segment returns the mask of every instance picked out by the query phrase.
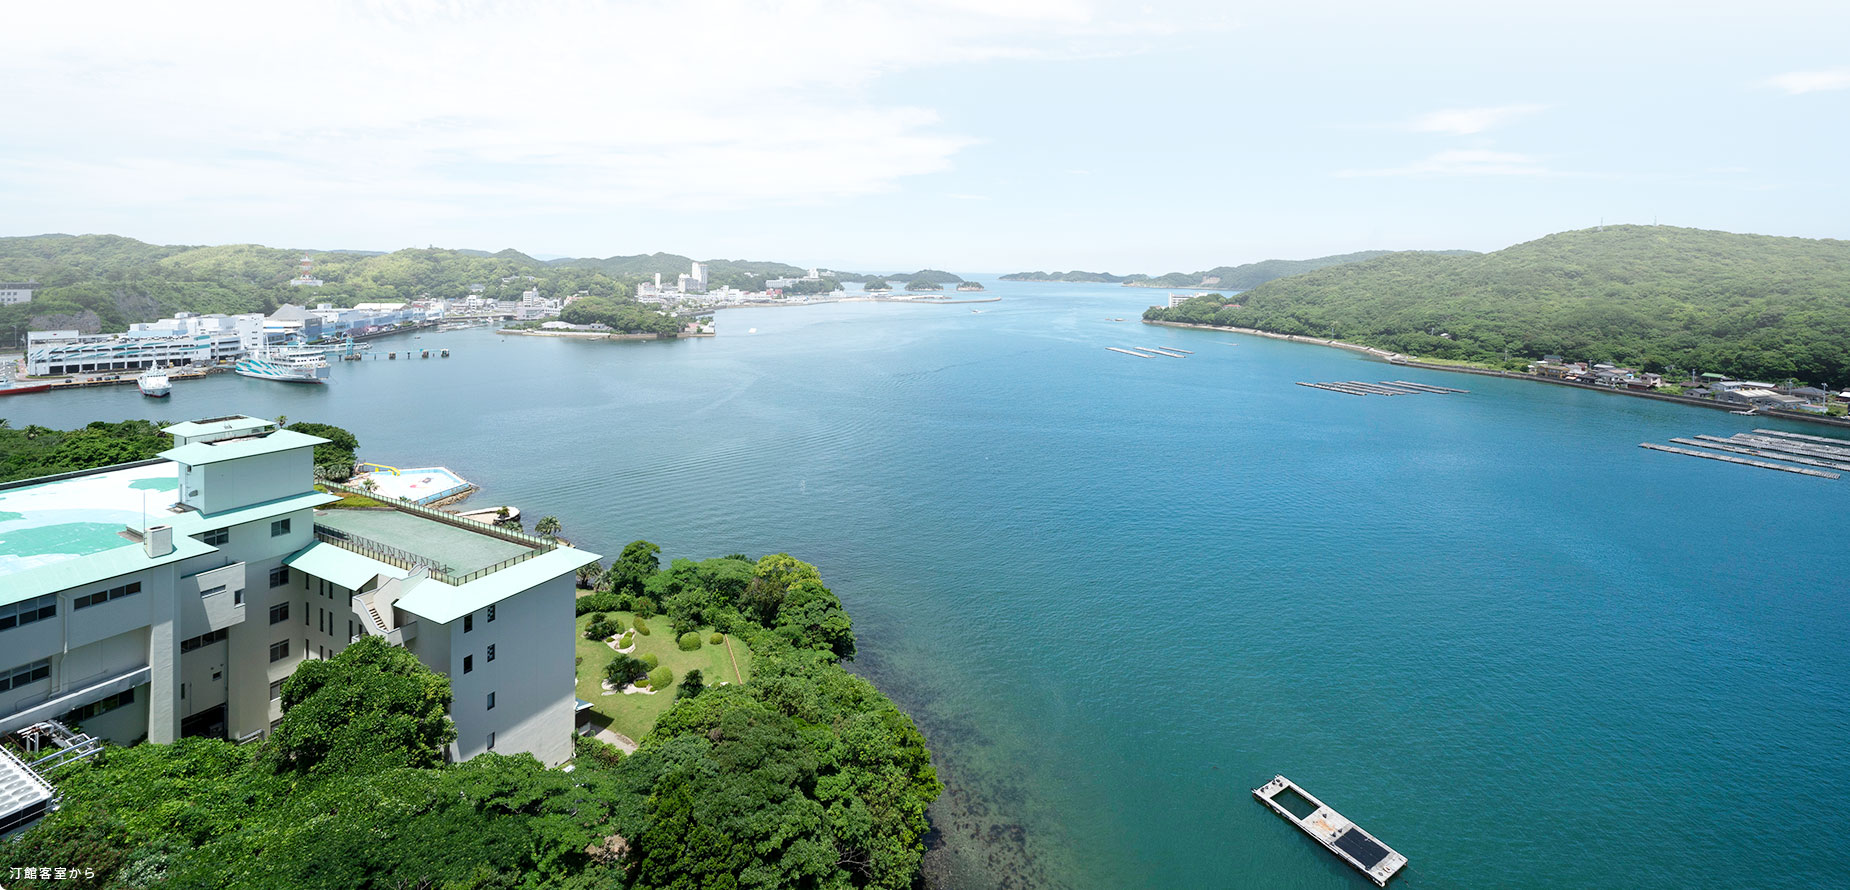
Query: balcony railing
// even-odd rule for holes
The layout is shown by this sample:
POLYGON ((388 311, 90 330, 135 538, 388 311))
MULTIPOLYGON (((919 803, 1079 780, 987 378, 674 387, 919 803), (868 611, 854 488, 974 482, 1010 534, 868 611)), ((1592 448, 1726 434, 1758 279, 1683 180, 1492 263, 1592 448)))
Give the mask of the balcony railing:
POLYGON ((422 567, 428 570, 431 577, 453 586, 461 585, 559 548, 557 541, 463 518, 447 512, 401 500, 397 501, 380 498, 360 487, 324 480, 319 483, 331 491, 376 498, 389 508, 471 532, 522 545, 531 549, 492 565, 457 575, 453 567, 439 564, 425 557, 369 538, 318 524, 313 527, 317 539, 407 570, 422 567))

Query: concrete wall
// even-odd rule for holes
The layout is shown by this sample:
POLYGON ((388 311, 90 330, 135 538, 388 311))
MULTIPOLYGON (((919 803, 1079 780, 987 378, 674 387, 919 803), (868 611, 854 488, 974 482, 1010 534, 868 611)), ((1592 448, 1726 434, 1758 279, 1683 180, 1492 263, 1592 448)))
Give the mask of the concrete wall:
POLYGON ((182 499, 208 515, 312 491, 313 466, 311 446, 264 454, 196 466, 182 465, 181 472, 182 499), (201 492, 196 498, 191 494, 195 490, 201 492))
POLYGON ((461 619, 444 626, 421 629, 417 643, 424 643, 425 635, 445 637, 449 641, 448 666, 454 697, 451 712, 459 733, 453 749, 458 760, 486 752, 488 732, 495 733, 495 753, 530 753, 550 767, 571 757, 576 652, 569 644, 574 627, 574 579, 569 576, 554 579, 497 603, 495 622, 487 621, 486 609, 473 613, 473 631, 464 633, 461 619), (464 675, 462 665, 464 656, 474 657, 474 671, 464 675), (496 693, 496 708, 490 712, 486 706, 488 692, 496 693), (496 646, 496 660, 486 661, 488 645, 496 646))

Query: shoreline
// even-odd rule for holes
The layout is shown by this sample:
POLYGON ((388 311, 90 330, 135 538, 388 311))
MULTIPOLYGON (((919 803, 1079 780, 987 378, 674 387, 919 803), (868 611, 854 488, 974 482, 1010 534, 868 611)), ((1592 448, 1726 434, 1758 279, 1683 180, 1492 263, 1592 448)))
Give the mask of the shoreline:
POLYGON ((715 333, 697 333, 677 332, 665 334, 582 331, 536 330, 511 330, 503 329, 496 332, 502 335, 543 336, 588 339, 644 341, 649 340, 667 340, 718 336, 715 333))
MULTIPOLYGON (((1355 351, 1398 366, 1528 381, 1610 394, 1644 398, 1716 410, 1736 411, 1736 405, 1674 394, 1630 390, 1542 377, 1525 373, 1464 366, 1443 365, 1419 361, 1392 351, 1341 341, 1297 335, 1289 335, 1246 328, 1160 321, 1142 320, 1143 324, 1236 333, 1355 351)), ((1760 411, 1750 416, 1805 422, 1841 428, 1850 428, 1850 419, 1846 419, 1779 411, 1760 411)))
POLYGON ((860 296, 796 302, 779 302, 723 304, 711 308, 715 311, 723 309, 799 307, 840 303, 890 303, 920 305, 951 305, 1000 302, 1001 296, 965 299, 913 298, 874 297, 860 296))

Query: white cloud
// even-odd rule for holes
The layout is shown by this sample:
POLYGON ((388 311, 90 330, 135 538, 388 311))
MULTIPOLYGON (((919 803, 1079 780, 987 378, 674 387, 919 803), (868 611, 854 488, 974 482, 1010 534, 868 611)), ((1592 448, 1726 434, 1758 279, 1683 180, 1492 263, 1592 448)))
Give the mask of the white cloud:
POLYGON ((1001 58, 1062 58, 1111 51, 1127 26, 1077 0, 936 0, 902 5, 837 0, 652 0, 613 4, 587 0, 346 0, 273 4, 203 0, 185 8, 137 2, 29 5, 8 14, 11 51, 0 55, 0 117, 33 123, 34 138, 0 146, 0 189, 14 206, 94 206, 98 212, 309 213, 407 221, 481 213, 620 212, 649 204, 691 208, 817 202, 890 190, 906 178, 945 170, 974 137, 950 130, 932 108, 877 100, 872 84, 909 68, 1001 58))
POLYGON ((1538 176, 1561 175, 1550 170, 1536 157, 1524 154, 1485 150, 1449 150, 1436 153, 1424 159, 1402 167, 1381 169, 1355 169, 1339 171, 1336 175, 1340 177, 1439 177, 1462 176, 1538 176))
POLYGON ((1536 104, 1514 104, 1503 106, 1437 110, 1415 118, 1406 125, 1415 132, 1433 132, 1460 135, 1476 134, 1516 119, 1543 111, 1547 106, 1536 104))
POLYGON ((1762 83, 1767 86, 1777 88, 1794 95, 1818 91, 1850 89, 1850 66, 1832 69, 1790 72, 1769 78, 1762 83))

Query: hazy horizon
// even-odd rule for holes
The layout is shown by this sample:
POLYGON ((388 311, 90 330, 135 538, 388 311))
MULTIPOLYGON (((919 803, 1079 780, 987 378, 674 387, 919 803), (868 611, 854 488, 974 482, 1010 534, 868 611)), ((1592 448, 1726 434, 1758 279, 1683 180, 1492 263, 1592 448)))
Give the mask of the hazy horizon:
POLYGON ((858 269, 1084 270, 1156 273, 1375 249, 1497 249, 1559 231, 1630 222, 1804 237, 1843 237, 1844 156, 1850 130, 1850 9, 1814 2, 1587 3, 1511 9, 1456 2, 1247 4, 936 0, 910 4, 689 2, 552 4, 384 0, 252 7, 213 0, 174 10, 137 4, 27 7, 14 13, 1 107, 20 135, 0 148, 1 231, 107 232, 159 243, 241 243, 386 251, 431 244, 573 257, 662 252, 858 269))

